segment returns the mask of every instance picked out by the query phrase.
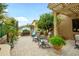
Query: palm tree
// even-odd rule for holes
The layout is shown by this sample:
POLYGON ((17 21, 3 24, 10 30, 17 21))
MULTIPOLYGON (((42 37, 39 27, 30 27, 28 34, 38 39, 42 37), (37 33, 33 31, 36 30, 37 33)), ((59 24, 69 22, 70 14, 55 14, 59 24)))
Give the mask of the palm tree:
MULTIPOLYGON (((5 21, 6 27, 7 38, 7 42, 12 43, 13 43, 14 39, 14 37, 18 36, 17 35, 17 31, 18 31, 16 24, 17 23, 15 19, 13 18, 7 17, 5 21)), ((15 39, 16 39, 16 38, 15 37, 15 39)))

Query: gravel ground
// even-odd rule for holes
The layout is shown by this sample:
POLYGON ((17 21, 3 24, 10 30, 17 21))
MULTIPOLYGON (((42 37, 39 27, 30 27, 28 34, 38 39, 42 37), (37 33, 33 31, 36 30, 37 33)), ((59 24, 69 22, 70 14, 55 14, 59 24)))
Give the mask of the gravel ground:
MULTIPOLYGON (((58 56, 58 55, 54 53, 54 49, 52 48, 43 49, 38 47, 37 43, 36 43, 32 41, 32 37, 28 36, 22 36, 24 37, 20 37, 15 45, 15 46, 11 51, 11 55, 14 56, 58 56)), ((67 39, 66 44, 63 48, 62 51, 61 56, 78 56, 79 54, 79 50, 78 49, 74 49, 75 45, 74 46, 74 41, 72 40, 68 40, 67 39)))

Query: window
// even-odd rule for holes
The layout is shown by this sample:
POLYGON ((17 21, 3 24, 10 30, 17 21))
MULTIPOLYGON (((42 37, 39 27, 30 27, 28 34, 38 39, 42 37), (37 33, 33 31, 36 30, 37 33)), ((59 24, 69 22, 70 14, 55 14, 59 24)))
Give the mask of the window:
POLYGON ((72 22, 72 28, 73 32, 79 32, 79 19, 73 19, 72 22))

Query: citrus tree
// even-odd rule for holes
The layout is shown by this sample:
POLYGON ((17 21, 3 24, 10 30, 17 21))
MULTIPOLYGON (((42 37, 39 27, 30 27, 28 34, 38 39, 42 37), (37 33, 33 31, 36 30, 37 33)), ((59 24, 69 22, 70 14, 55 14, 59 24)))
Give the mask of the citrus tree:
POLYGON ((41 15, 39 20, 37 24, 38 28, 42 29, 43 30, 50 30, 48 29, 53 28, 53 15, 51 14, 46 13, 41 15))

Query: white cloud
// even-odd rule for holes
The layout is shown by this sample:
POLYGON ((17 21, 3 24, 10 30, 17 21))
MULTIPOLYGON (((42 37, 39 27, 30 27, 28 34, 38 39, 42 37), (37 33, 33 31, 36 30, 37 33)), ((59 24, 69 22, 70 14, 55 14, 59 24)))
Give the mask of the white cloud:
POLYGON ((8 12, 8 9, 3 10, 6 12, 8 12))
POLYGON ((27 18, 25 17, 15 17, 16 20, 21 21, 27 21, 27 18))
POLYGON ((28 19, 25 17, 15 17, 15 18, 18 22, 20 27, 21 26, 22 26, 30 23, 29 19, 28 19))

